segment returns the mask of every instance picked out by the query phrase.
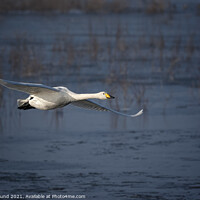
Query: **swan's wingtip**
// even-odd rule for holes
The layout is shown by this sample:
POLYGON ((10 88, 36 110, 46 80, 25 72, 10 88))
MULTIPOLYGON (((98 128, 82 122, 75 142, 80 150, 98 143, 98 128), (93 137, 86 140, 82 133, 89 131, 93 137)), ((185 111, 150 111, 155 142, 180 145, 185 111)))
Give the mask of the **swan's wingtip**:
POLYGON ((134 115, 131 115, 131 117, 135 117, 143 114, 143 110, 142 108, 139 112, 134 115))
POLYGON ((139 115, 143 114, 143 109, 141 109, 138 113, 139 115))

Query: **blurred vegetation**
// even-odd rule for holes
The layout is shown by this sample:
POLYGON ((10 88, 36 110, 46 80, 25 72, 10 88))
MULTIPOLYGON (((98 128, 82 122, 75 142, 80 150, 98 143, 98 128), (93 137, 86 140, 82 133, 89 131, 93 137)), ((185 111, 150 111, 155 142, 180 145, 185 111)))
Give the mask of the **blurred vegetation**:
POLYGON ((39 75, 42 70, 43 66, 42 67, 41 54, 43 52, 37 52, 34 47, 35 46, 28 45, 28 41, 31 40, 25 35, 27 34, 19 34, 21 35, 16 35, 15 44, 10 50, 9 55, 9 62, 11 66, 11 71, 14 75, 21 76, 26 76, 39 75))
POLYGON ((171 5, 172 4, 168 1, 164 0, 152 0, 152 1, 148 3, 146 9, 146 13, 151 14, 158 13, 162 13, 168 9, 171 5))
POLYGON ((197 15, 200 16, 200 2, 197 6, 197 15))
POLYGON ((53 11, 68 12, 71 10, 80 10, 86 12, 117 12, 115 13, 125 12, 129 7, 129 2, 131 1, 125 0, 113 0, 109 1, 103 0, 19 0, 15 1, 11 0, 1 0, 0 7, 0 12, 17 11, 37 11, 41 12, 46 11, 53 11))
MULTIPOLYGON (((140 12, 144 12, 148 14, 154 14, 161 13, 174 10, 176 7, 174 1, 173 3, 169 0, 134 0, 136 1, 128 0, 15 0, 17 1, 11 0, 0 0, 0 12, 3 13, 11 11, 26 11, 47 12, 56 11, 66 13, 74 10, 78 10, 87 13, 115 13, 140 12)), ((187 7, 187 5, 184 6, 187 7)))

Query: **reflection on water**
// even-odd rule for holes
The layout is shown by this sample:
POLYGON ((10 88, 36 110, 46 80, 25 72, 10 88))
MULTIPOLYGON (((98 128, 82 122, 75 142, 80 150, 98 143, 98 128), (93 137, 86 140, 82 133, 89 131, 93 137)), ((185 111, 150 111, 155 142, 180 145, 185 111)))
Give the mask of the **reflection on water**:
POLYGON ((57 129, 61 124, 62 126, 63 120, 63 109, 57 109, 53 111, 50 123, 50 127, 51 125, 55 125, 57 129))
POLYGON ((199 94, 199 55, 200 51, 199 30, 199 17, 194 10, 188 8, 179 12, 172 10, 168 13, 157 11, 157 7, 151 6, 144 13, 139 12, 126 14, 66 14, 42 15, 38 13, 20 14, 2 14, 0 24, 0 78, 17 81, 43 83, 52 86, 65 86, 77 93, 82 93, 106 91, 116 97, 113 101, 97 101, 98 103, 128 114, 134 114, 144 107, 144 116, 132 119, 119 116, 109 113, 86 110, 70 106, 60 109, 49 111, 30 110, 24 111, 18 110, 16 102, 17 98, 26 98, 27 95, 0 87, 0 192, 15 193, 80 193, 96 199, 132 199, 197 199, 198 193, 200 176, 199 171, 200 164, 199 153, 199 115, 200 111, 199 94))

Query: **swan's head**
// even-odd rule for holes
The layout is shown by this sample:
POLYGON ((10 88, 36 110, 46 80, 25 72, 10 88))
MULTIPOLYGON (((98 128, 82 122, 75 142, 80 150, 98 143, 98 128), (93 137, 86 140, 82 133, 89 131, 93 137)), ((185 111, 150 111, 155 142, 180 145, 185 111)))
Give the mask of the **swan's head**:
POLYGON ((111 95, 103 91, 104 92, 100 92, 99 95, 99 99, 105 100, 106 99, 112 99, 116 98, 111 95))

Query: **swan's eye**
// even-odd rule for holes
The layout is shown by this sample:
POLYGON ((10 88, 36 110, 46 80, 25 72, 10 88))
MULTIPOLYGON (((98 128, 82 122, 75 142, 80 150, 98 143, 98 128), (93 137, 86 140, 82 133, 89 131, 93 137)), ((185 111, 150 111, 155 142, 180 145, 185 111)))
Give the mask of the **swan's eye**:
POLYGON ((30 100, 34 99, 32 98, 34 97, 30 97, 30 100))

